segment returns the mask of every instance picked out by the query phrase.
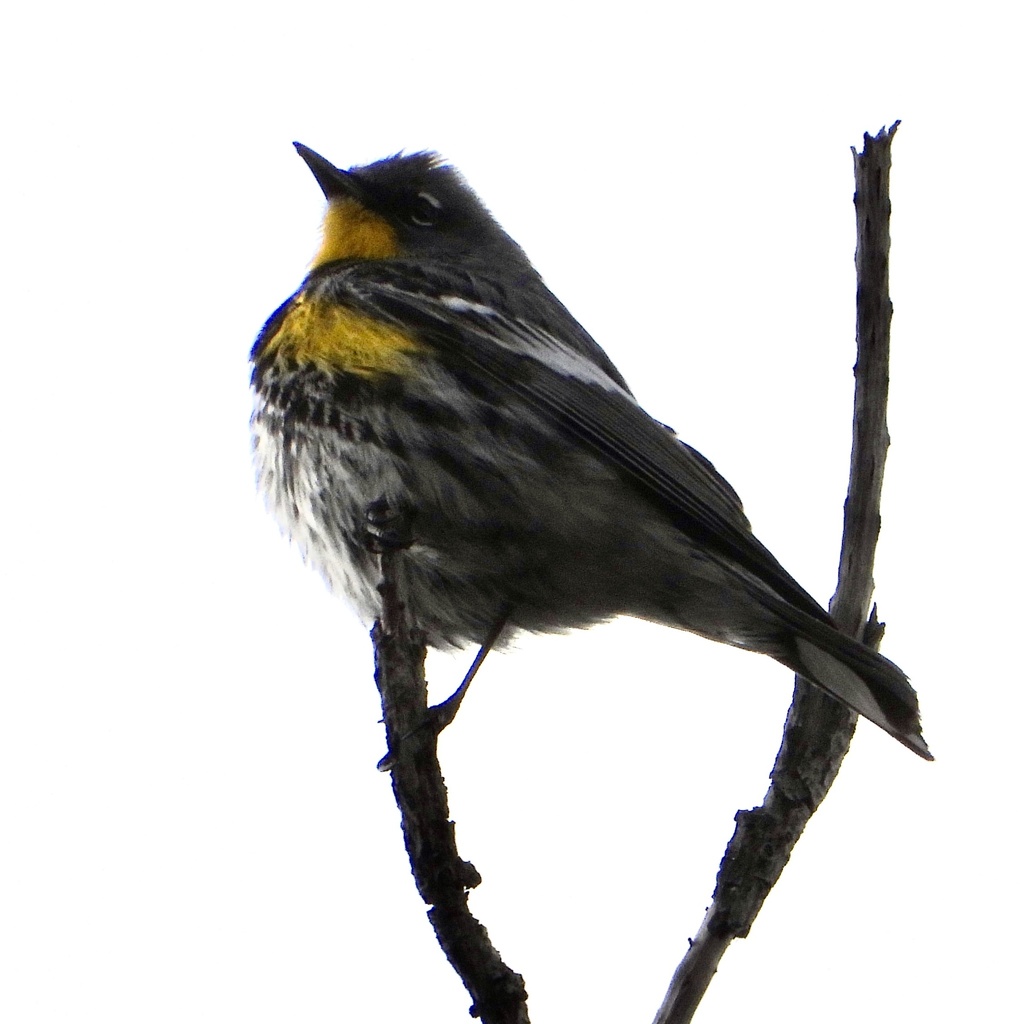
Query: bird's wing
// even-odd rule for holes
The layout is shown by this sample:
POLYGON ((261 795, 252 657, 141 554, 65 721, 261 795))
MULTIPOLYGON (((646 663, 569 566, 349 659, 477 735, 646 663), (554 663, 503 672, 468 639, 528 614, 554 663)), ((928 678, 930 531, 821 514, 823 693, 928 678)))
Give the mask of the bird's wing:
POLYGON ((786 601, 825 622, 829 617, 752 534, 737 494, 709 461, 642 410, 602 351, 560 304, 530 302, 521 296, 514 304, 494 301, 502 292, 474 275, 454 275, 450 269, 433 272, 421 265, 382 263, 352 265, 334 278, 338 301, 354 303, 416 331, 455 374, 471 374, 476 381, 487 381, 496 393, 515 397, 616 467, 664 506, 679 529, 694 541, 729 558, 760 579, 786 601), (600 363, 591 356, 591 348, 601 355, 600 363))

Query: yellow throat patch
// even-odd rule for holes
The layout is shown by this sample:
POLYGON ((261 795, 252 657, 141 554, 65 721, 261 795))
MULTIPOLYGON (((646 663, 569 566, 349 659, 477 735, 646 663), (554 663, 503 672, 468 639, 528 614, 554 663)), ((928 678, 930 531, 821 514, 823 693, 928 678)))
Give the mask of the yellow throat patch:
MULTIPOLYGON (((285 312, 275 333, 265 342, 264 353, 272 358, 285 358, 301 365, 315 365, 325 370, 371 377, 384 373, 403 373, 409 369, 409 355, 424 346, 408 332, 318 295, 315 284, 294 297, 285 312)), ((331 199, 324 217, 322 243, 311 264, 313 270, 334 261, 346 259, 369 260, 390 258, 398 254, 397 234, 387 221, 349 196, 331 199)))
POLYGON ((322 243, 311 264, 313 269, 332 261, 343 259, 385 259, 398 255, 397 237, 393 228, 385 219, 369 210, 352 197, 340 197, 330 200, 322 226, 322 243))

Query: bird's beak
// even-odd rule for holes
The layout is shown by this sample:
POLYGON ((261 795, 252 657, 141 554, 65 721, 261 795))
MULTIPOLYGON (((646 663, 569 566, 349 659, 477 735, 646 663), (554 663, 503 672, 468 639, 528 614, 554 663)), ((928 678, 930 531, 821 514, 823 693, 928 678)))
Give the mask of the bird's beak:
POLYGON ((363 191, 351 173, 338 168, 314 151, 298 142, 293 142, 294 147, 310 169, 328 200, 345 196, 353 198, 359 201, 363 201, 363 191))

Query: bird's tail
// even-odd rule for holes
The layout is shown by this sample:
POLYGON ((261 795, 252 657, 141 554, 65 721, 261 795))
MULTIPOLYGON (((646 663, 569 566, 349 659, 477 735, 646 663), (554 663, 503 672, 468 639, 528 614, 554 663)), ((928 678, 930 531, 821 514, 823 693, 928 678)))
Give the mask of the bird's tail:
POLYGON ((917 695, 900 668, 863 644, 844 635, 828 624, 790 607, 785 617, 792 630, 789 639, 788 657, 776 657, 854 711, 870 720, 923 758, 934 760, 922 735, 917 695))

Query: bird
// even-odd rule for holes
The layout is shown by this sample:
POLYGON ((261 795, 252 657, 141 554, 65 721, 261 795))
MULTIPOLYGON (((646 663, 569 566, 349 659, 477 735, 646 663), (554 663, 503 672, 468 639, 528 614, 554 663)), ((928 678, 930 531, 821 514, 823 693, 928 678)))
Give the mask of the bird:
POLYGON ((333 590, 347 596, 367 624, 381 615, 380 562, 372 540, 397 519, 409 524, 404 560, 409 609, 427 644, 442 650, 480 645, 480 656, 520 632, 565 632, 627 614, 771 657, 880 727, 921 757, 932 759, 922 733, 917 696, 901 668, 843 632, 754 535, 736 492, 710 462, 642 408, 612 360, 545 284, 521 247, 507 234, 457 170, 434 152, 401 153, 345 171, 301 143, 294 144, 327 199, 320 245, 300 286, 267 320, 252 348, 252 444, 258 484, 278 524, 333 590))

